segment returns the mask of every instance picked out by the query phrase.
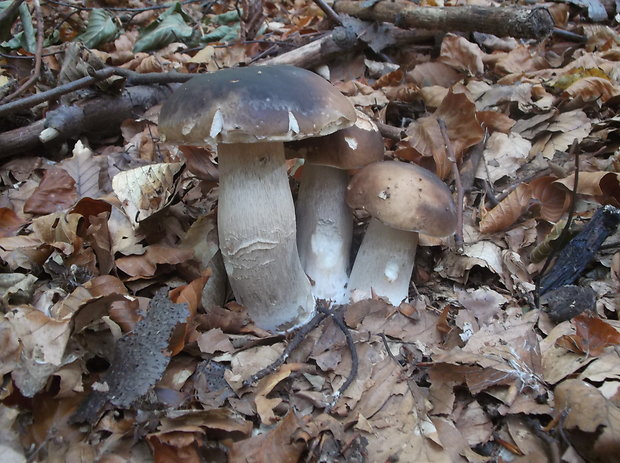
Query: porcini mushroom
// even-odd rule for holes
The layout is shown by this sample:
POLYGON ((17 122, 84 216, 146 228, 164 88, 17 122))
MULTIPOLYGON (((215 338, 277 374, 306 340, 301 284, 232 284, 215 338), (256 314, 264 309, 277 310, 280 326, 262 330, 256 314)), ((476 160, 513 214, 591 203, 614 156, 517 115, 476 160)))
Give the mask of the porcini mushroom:
POLYGON ((312 281, 312 290, 315 297, 341 304, 346 302, 348 276, 353 224, 351 211, 345 201, 348 176, 346 170, 357 169, 369 164, 383 159, 384 151, 383 139, 376 125, 366 114, 357 110, 357 119, 354 125, 326 136, 284 143, 286 157, 301 157, 305 159, 296 205, 297 233, 297 242, 300 260, 303 268, 312 281))
POLYGON ((416 252, 419 232, 441 238, 453 233, 456 227, 456 208, 449 189, 435 174, 417 165, 396 161, 386 161, 368 165, 355 174, 348 185, 347 202, 352 209, 366 211, 372 217, 353 265, 348 288, 353 301, 371 297, 372 293, 385 298, 393 305, 397 306, 407 298, 416 252))
POLYGON ((356 120, 355 112, 348 100, 334 87, 322 78, 306 70, 289 66, 262 66, 228 69, 194 77, 176 90, 162 106, 159 122, 161 134, 170 142, 186 145, 217 144, 220 181, 218 212, 218 228, 221 252, 232 289, 238 302, 246 307, 256 325, 269 331, 284 332, 304 323, 312 317, 315 309, 309 282, 301 266, 297 252, 294 207, 286 173, 283 142, 325 135, 349 126, 356 120))

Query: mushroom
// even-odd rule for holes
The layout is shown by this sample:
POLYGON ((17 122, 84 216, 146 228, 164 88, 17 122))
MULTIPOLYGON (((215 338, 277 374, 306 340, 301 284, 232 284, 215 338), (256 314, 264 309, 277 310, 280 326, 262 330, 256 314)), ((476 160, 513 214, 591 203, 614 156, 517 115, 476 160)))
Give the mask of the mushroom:
POLYGON ((408 297, 408 291, 414 264, 419 233, 442 238, 453 233, 456 227, 456 208, 449 189, 435 174, 417 165, 396 161, 385 161, 368 165, 354 175, 347 188, 347 204, 355 210, 364 210, 372 216, 351 271, 348 288, 353 301, 371 297, 372 293, 385 298, 393 305, 398 305, 408 297))
POLYGON ((351 211, 345 201, 348 178, 346 170, 357 169, 366 165, 383 159, 384 150, 383 139, 374 122, 364 113, 358 110, 355 125, 323 137, 311 138, 285 143, 285 153, 287 157, 301 157, 305 159, 296 205, 297 231, 297 245, 302 266, 312 283, 312 289, 314 297, 340 304, 346 303, 348 275, 353 224, 351 211))
POLYGON ((274 332, 284 332, 303 324, 313 316, 315 309, 309 281, 301 266, 297 251, 294 207, 286 170, 283 142, 325 135, 352 125, 357 117, 348 99, 324 79, 309 71, 291 66, 261 66, 227 69, 194 77, 176 90, 162 106, 159 121, 161 134, 170 142, 186 145, 203 145, 216 143, 220 176, 218 223, 220 247, 232 290, 238 302, 245 306, 257 327, 274 332))

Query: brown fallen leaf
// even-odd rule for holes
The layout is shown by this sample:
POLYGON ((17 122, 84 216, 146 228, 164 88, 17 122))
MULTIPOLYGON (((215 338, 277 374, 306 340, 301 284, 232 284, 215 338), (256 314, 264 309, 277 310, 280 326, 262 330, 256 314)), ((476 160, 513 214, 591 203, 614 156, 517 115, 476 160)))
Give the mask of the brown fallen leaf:
POLYGON ((475 44, 469 41, 465 38, 454 34, 449 33, 444 36, 441 47, 439 61, 471 76, 477 76, 483 74, 484 70, 484 65, 483 60, 484 52, 475 44))
POLYGON ((52 167, 46 170, 40 183, 33 193, 26 201, 24 205, 24 212, 38 215, 42 215, 51 213, 65 209, 73 205, 77 198, 77 194, 75 186, 75 180, 63 169, 56 167, 52 167))
POLYGON ((490 210, 483 210, 481 213, 481 219, 479 225, 480 233, 493 233, 504 230, 512 225, 528 210, 532 195, 531 187, 527 184, 521 184, 516 188, 494 208, 490 210))
POLYGON ((557 340, 556 344, 573 352, 595 357, 601 355, 606 347, 620 345, 620 332, 612 326, 601 319, 588 313, 583 313, 572 319, 576 332, 574 335, 564 335, 557 340))
POLYGON ((182 249, 158 245, 152 245, 147 247, 144 255, 138 256, 130 256, 122 257, 116 260, 116 267, 131 277, 138 278, 152 277, 156 273, 157 265, 164 264, 168 264, 175 265, 187 261, 193 257, 193 250, 189 249, 182 249))
POLYGON ((297 463, 305 447, 305 442, 295 439, 295 435, 302 427, 302 422, 294 411, 289 411, 285 417, 272 429, 264 433, 232 444, 228 457, 228 463, 297 463))
POLYGON ((551 222, 557 222, 564 214, 568 210, 570 203, 570 196, 564 188, 559 186, 555 183, 556 178, 552 176, 545 176, 534 179, 530 183, 532 198, 538 201, 540 208, 540 217, 551 222))
POLYGON ((620 408, 606 399, 597 388, 583 381, 576 379, 569 379, 559 384, 554 390, 556 407, 555 415, 559 420, 559 424, 568 436, 570 442, 588 462, 601 463, 620 462, 620 408))
POLYGON ((18 229, 27 222, 18 216, 12 209, 4 208, 0 208, 0 237, 14 236, 18 229))
MULTIPOLYGON (((580 172, 578 182, 577 193, 594 197, 603 204, 610 204, 620 208, 620 174, 611 172, 580 172)), ((558 180, 554 183, 560 184, 567 188, 570 192, 574 190, 574 174, 563 179, 558 180)))

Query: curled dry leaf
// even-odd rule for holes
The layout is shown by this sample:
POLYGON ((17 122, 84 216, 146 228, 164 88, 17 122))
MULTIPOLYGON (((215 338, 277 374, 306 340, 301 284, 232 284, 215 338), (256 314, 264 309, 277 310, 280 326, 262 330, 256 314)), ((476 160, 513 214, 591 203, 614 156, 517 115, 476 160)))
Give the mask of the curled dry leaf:
MULTIPOLYGON (((594 197, 603 204, 610 204, 620 208, 620 174, 612 172, 580 172, 578 182, 577 193, 594 197)), ((569 176, 554 183, 560 184, 567 188, 569 191, 573 191, 574 183, 574 173, 569 176)))
POLYGON ((573 99, 578 97, 585 102, 596 100, 598 100, 604 103, 613 97, 619 94, 619 91, 609 79, 597 77, 587 77, 577 81, 571 85, 562 93, 562 97, 569 99, 573 99))
POLYGON ((551 176, 545 176, 534 179, 530 183, 532 197, 540 203, 540 217, 551 222, 557 222, 569 208, 571 199, 569 194, 562 188, 557 186, 555 177, 551 176))
POLYGON ((475 76, 483 74, 484 70, 484 65, 483 61, 484 53, 477 45, 469 41, 463 37, 452 34, 446 34, 442 42, 439 61, 448 65, 459 71, 464 72, 471 76, 475 76))
POLYGON ((463 78, 463 75, 450 66, 441 62, 433 61, 434 62, 429 62, 418 64, 410 71, 406 73, 406 81, 412 81, 422 88, 426 87, 437 86, 447 89, 463 78))
POLYGON ((508 134, 511 128, 515 125, 516 121, 504 114, 497 111, 478 111, 475 115, 482 126, 488 129, 492 132, 496 131, 508 134))
POLYGON ((294 435, 299 432, 302 427, 302 422, 294 411, 290 411, 274 428, 266 432, 232 444, 228 458, 228 463, 262 463, 285 462, 294 462, 298 461, 305 447, 305 442, 294 439, 294 435))
POLYGON ((126 171, 120 172, 113 177, 112 186, 115 193, 121 201, 123 209, 134 226, 136 226, 142 221, 165 208, 173 199, 180 173, 183 167, 183 163, 161 163, 141 167, 126 171))
POLYGON ((526 184, 521 184, 514 190, 496 206, 490 210, 481 212, 481 220, 479 224, 480 233, 494 233, 506 229, 515 223, 529 207, 532 196, 531 187, 526 184))
POLYGON ((130 256, 122 257, 116 260, 116 267, 131 277, 138 278, 145 278, 152 277, 155 273, 159 264, 168 264, 175 265, 186 261, 193 258, 193 250, 175 248, 159 245, 151 245, 146 248, 145 254, 138 256, 130 256))
POLYGON ((556 344, 574 352, 589 356, 598 356, 602 354, 606 347, 620 345, 620 333, 612 326, 601 319, 588 313, 583 313, 572 319, 576 332, 574 335, 564 335, 557 340, 556 344))
POLYGON ((200 179, 210 181, 219 181, 219 172, 212 160, 213 153, 204 147, 190 146, 183 145, 178 147, 185 157, 187 167, 190 172, 200 179))

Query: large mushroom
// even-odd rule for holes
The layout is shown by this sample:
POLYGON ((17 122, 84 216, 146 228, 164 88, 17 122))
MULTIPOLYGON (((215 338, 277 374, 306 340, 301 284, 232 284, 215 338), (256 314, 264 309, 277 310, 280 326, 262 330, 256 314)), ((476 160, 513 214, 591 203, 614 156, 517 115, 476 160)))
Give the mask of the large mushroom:
POLYGON ((382 160, 384 153, 383 139, 375 123, 364 113, 357 111, 357 119, 354 125, 326 136, 284 143, 286 157, 301 157, 305 159, 296 205, 297 233, 297 245, 302 266, 312 282, 313 295, 317 298, 331 301, 337 304, 346 303, 350 255, 353 223, 351 211, 345 201, 348 178, 347 170, 358 169, 368 164, 382 160))
POLYGON ((356 118, 353 106, 336 88, 314 73, 290 66, 262 66, 243 68, 227 69, 195 77, 174 91, 162 107, 159 120, 160 131, 167 141, 184 145, 217 144, 220 179, 218 214, 218 228, 221 252, 232 289, 237 301, 244 306, 257 326, 273 332, 284 332, 304 323, 312 317, 315 309, 310 284, 300 264, 296 242, 295 213, 286 170, 283 142, 326 135, 352 125, 356 118))
POLYGON ((417 165, 396 161, 386 161, 371 164, 357 172, 350 181, 347 193, 347 202, 352 209, 365 211, 372 216, 352 268, 348 288, 353 301, 371 297, 372 293, 385 298, 394 306, 406 300, 414 264, 419 233, 437 237, 444 237, 453 234, 456 227, 456 208, 449 189, 435 174, 417 165))

